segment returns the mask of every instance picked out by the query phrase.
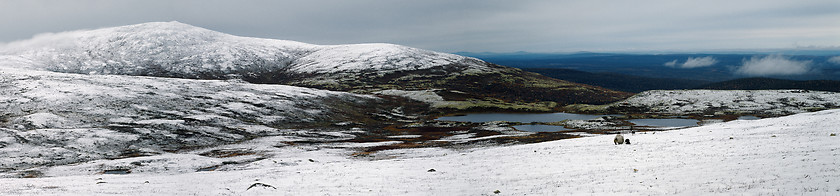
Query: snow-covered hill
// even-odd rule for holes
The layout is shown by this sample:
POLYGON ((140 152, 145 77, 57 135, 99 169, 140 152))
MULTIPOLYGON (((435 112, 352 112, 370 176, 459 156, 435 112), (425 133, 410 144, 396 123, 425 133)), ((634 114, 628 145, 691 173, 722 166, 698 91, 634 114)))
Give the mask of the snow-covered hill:
POLYGON ((654 90, 640 93, 622 101, 617 102, 608 106, 607 110, 629 113, 646 113, 672 115, 700 115, 729 114, 773 116, 779 116, 840 107, 840 93, 819 91, 797 90, 654 90))
POLYGON ((476 195, 732 195, 840 195, 840 150, 838 133, 840 109, 756 120, 741 120, 687 129, 644 134, 624 135, 634 143, 630 145, 614 145, 609 135, 522 145, 463 150, 433 148, 390 150, 371 155, 391 158, 375 161, 347 157, 351 152, 321 144, 267 147, 280 142, 268 139, 233 145, 226 147, 268 150, 272 157, 256 161, 225 171, 199 171, 184 169, 213 164, 219 160, 207 157, 169 154, 120 160, 107 160, 48 169, 45 174, 53 177, 33 179, 0 179, 0 194, 21 195, 98 195, 107 194, 130 195, 166 194, 179 195, 476 195), (123 174, 92 174, 100 169, 117 166, 132 167, 154 172, 123 174), (169 168, 155 171, 149 168, 169 168))
MULTIPOLYGON (((134 25, 38 35, 31 39, 0 45, 0 67, 6 67, 97 75, 127 75, 198 79, 240 79, 253 83, 281 84, 347 92, 368 93, 387 89, 408 90, 423 90, 436 89, 462 92, 457 98, 443 98, 463 100, 470 97, 471 102, 487 102, 480 107, 495 107, 491 100, 504 100, 510 103, 525 103, 554 102, 563 105, 571 103, 586 103, 601 104, 616 101, 630 95, 610 90, 553 79, 489 63, 473 58, 389 44, 313 45, 294 41, 241 37, 213 31, 177 22, 154 22, 134 25)), ((539 110, 550 110, 552 104, 540 104, 539 110)))
POLYGON ((274 73, 299 74, 351 73, 358 72, 392 72, 425 69, 444 66, 458 67, 464 70, 470 68, 488 70, 487 64, 476 59, 450 54, 429 51, 390 44, 320 45, 307 44, 293 41, 240 37, 213 31, 177 22, 154 22, 93 30, 66 32, 40 35, 28 40, 11 43, 0 49, 0 54, 6 55, 5 59, 17 59, 15 63, 2 63, 3 65, 17 67, 23 66, 60 72, 94 74, 140 75, 214 79, 274 73))
POLYGON ((65 164, 107 158, 120 158, 162 153, 237 142, 263 136, 292 135, 317 139, 328 139, 334 136, 320 135, 316 132, 328 132, 330 124, 342 122, 366 123, 390 117, 394 111, 386 100, 372 96, 280 85, 249 84, 241 81, 199 80, 131 76, 96 75, 92 76, 5 68, 0 67, 0 115, 0 172, 40 166, 65 164), (307 128, 319 127, 312 133, 306 133, 307 128))

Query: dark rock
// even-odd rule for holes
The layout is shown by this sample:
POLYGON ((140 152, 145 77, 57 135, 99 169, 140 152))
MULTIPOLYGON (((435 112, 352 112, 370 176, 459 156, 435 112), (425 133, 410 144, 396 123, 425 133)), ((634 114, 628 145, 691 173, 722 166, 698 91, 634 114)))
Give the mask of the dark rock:
POLYGON ((277 188, 271 185, 266 184, 258 182, 257 182, 253 184, 246 189, 246 190, 250 190, 252 188, 259 187, 268 188, 277 189, 277 188))

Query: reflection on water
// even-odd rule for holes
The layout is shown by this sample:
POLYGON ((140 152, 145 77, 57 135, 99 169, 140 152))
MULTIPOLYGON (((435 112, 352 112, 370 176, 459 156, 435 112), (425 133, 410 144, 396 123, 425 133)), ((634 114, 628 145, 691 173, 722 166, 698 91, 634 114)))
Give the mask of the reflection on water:
POLYGON ((550 132, 565 131, 572 130, 574 129, 569 129, 562 127, 564 126, 546 125, 518 125, 516 126, 512 126, 516 129, 521 131, 536 132, 550 132))
POLYGON ((638 126, 664 127, 689 127, 698 126, 698 120, 692 119, 633 119, 628 121, 638 126))
POLYGON ((486 122, 497 121, 520 122, 528 123, 531 122, 556 122, 566 120, 589 120, 598 118, 604 116, 616 116, 614 115, 591 115, 583 114, 561 113, 488 113, 477 113, 475 114, 469 114, 461 116, 450 116, 437 118, 436 120, 467 122, 486 122))

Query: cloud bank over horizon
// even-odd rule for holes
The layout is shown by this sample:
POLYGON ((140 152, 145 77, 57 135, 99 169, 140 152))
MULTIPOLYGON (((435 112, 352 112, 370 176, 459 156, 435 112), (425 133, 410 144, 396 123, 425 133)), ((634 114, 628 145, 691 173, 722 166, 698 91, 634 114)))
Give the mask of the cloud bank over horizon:
POLYGON ((321 45, 367 43, 390 43, 444 52, 503 52, 526 51, 532 52, 623 51, 663 51, 794 48, 799 47, 840 47, 840 28, 838 24, 840 1, 834 0, 791 1, 785 0, 748 0, 740 1, 718 0, 696 1, 643 0, 635 1, 548 1, 532 0, 510 1, 494 0, 472 1, 428 0, 423 1, 339 0, 308 1, 304 0, 253 0, 246 3, 230 0, 129 0, 113 1, 91 0, 62 1, 46 0, 28 0, 24 1, 0 1, 0 44, 30 38, 35 34, 128 25, 149 22, 176 21, 233 35, 297 41, 321 45))
POLYGON ((743 65, 736 69, 734 73, 749 76, 780 76, 801 75, 812 71, 811 64, 812 66, 812 60, 794 60, 789 57, 780 55, 768 55, 766 56, 753 56, 748 60, 743 60, 743 65))

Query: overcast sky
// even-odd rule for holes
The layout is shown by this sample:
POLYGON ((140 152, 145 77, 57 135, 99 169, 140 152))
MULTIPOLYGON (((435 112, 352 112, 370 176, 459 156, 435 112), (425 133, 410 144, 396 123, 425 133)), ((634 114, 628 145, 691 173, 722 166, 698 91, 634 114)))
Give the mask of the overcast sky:
POLYGON ((325 0, 270 0, 191 0, 187 1, 153 0, 0 0, 0 43, 30 38, 35 34, 116 26, 158 21, 177 21, 221 32, 243 36, 292 40, 316 44, 342 44, 379 42, 392 43, 445 52, 509 52, 518 51, 541 52, 686 50, 791 48, 800 47, 840 47, 840 0, 701 0, 693 1, 671 0, 620 0, 613 1, 591 0, 570 1, 484 0, 469 1, 461 0, 325 0))

